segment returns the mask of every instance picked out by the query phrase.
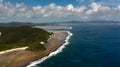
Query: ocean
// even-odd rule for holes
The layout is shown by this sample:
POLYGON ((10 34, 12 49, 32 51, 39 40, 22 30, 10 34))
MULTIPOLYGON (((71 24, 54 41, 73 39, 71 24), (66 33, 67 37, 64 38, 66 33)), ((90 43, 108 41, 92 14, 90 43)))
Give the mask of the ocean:
POLYGON ((67 31, 70 31, 73 35, 69 38, 68 42, 70 43, 66 43, 66 44, 62 50, 62 52, 60 52, 53 56, 49 58, 44 60, 43 62, 38 62, 42 60, 39 60, 36 62, 31 63, 35 65, 35 67, 120 67, 120 24, 118 23, 80 23, 73 25, 69 25, 73 28, 72 29, 67 31))

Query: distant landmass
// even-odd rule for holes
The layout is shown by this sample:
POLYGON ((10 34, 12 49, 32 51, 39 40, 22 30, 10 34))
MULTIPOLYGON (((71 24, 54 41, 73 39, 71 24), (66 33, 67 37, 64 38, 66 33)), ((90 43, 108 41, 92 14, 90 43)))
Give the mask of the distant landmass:
POLYGON ((119 21, 68 21, 66 22, 51 22, 41 23, 27 22, 12 22, 4 23, 0 23, 0 26, 34 26, 39 25, 41 26, 52 25, 50 26, 55 25, 61 25, 61 23, 65 23, 63 24, 70 23, 120 23, 119 21))

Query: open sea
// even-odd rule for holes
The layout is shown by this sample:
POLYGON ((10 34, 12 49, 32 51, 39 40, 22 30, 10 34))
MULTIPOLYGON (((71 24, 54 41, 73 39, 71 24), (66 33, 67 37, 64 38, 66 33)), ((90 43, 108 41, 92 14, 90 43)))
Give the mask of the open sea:
POLYGON ((74 25, 69 25, 73 28, 70 30, 69 31, 74 35, 72 35, 68 41, 69 41, 69 44, 65 46, 65 47, 61 52, 56 55, 49 58, 43 62, 36 65, 35 67, 120 67, 120 24, 116 23, 84 23, 79 23, 74 25))

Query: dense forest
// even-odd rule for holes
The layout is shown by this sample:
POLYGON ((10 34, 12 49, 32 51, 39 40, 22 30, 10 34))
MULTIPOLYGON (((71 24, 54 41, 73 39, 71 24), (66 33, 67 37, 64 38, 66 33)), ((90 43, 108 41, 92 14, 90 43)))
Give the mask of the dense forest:
POLYGON ((29 26, 20 26, 18 27, 0 27, 0 51, 7 50, 8 49, 22 47, 28 46, 30 47, 26 50, 34 51, 41 50, 45 50, 45 49, 44 45, 40 44, 40 42, 45 42, 46 43, 48 38, 50 37, 48 36, 52 34, 42 29, 34 28, 33 28, 29 26))

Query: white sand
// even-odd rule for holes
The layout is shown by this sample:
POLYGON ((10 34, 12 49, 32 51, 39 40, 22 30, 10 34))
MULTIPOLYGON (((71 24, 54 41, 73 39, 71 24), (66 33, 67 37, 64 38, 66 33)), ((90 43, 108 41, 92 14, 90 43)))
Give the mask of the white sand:
POLYGON ((0 54, 5 54, 6 53, 15 51, 20 50, 24 50, 28 48, 29 47, 22 47, 20 48, 16 48, 8 50, 2 51, 1 50, 0 54))

